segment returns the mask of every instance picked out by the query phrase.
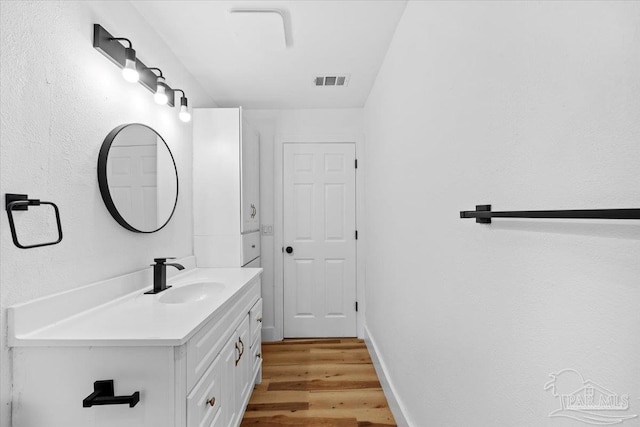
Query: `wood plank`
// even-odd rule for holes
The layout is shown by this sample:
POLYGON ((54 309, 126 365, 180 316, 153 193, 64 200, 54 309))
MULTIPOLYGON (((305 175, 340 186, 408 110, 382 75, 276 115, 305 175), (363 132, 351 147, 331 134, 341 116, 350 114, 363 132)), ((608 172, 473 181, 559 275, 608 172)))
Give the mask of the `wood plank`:
POLYGON ((263 363, 274 365, 309 364, 319 365, 320 364, 345 363, 372 363, 368 351, 366 349, 360 349, 333 351, 311 350, 307 352, 263 352, 263 363))
POLYGON ((311 400, 308 392, 292 391, 287 391, 267 392, 267 389, 262 389, 265 391, 258 391, 255 389, 249 404, 283 403, 290 402, 310 402, 311 400))
POLYGON ((290 345, 288 344, 284 344, 280 346, 263 346, 263 351, 268 353, 273 352, 289 352, 296 351, 321 350, 340 350, 361 349, 362 347, 361 343, 347 342, 341 343, 328 343, 324 344, 316 343, 307 343, 290 345))
POLYGON ((304 418, 303 423, 299 417, 290 417, 282 415, 278 415, 270 417, 248 418, 242 420, 241 427, 251 426, 270 427, 295 426, 318 427, 358 427, 358 421, 354 418, 330 418, 310 417, 304 418))
POLYGON ((308 344, 339 344, 343 342, 347 342, 362 341, 355 339, 351 338, 345 339, 309 338, 295 338, 293 339, 289 338, 283 341, 271 342, 265 342, 261 344, 268 347, 270 346, 279 347, 285 345, 308 344))
POLYGON ((316 366, 314 365, 302 364, 300 365, 263 365, 263 378, 273 381, 289 381, 319 379, 331 380, 366 381, 377 380, 377 376, 374 368, 372 364, 329 364, 316 366))
POLYGON ((268 391, 295 390, 305 391, 324 390, 345 390, 368 389, 376 389, 381 388, 380 384, 378 380, 372 381, 331 381, 319 380, 306 381, 299 381, 269 382, 268 391))
POLYGON ((310 392, 309 397, 310 409, 314 410, 319 409, 354 408, 387 408, 388 404, 382 390, 360 390, 356 393, 352 392, 346 392, 342 391, 332 391, 310 392))
POLYGON ((300 410, 309 410, 309 402, 277 402, 275 403, 249 403, 246 410, 249 411, 287 411, 294 412, 300 410))

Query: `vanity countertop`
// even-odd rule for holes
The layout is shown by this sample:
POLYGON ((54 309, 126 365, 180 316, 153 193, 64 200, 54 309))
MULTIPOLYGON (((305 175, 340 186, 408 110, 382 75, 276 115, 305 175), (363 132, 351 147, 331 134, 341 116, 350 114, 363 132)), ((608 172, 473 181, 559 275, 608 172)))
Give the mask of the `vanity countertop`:
MULTIPOLYGON (((250 285, 260 276, 262 268, 195 268, 173 276, 167 283, 174 288, 155 295, 143 294, 149 288, 139 289, 100 305, 69 316, 37 329, 20 331, 21 327, 14 327, 10 345, 15 347, 34 346, 178 346, 183 344, 224 307, 231 303, 244 287, 250 285), (224 288, 211 297, 198 301, 175 304, 165 304, 158 300, 172 290, 197 282, 216 282, 224 284, 224 288)), ((10 324, 15 321, 16 314, 9 308, 10 324)), ((20 310, 19 306, 12 310, 20 310)))

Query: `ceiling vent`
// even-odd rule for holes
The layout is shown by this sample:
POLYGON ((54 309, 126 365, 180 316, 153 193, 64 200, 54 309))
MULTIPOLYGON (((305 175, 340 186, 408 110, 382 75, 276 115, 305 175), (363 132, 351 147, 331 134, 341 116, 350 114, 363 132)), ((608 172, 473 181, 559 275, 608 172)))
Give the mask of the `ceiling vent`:
POLYGON ((277 9, 231 9, 229 12, 229 18, 232 30, 238 42, 247 47, 252 48, 258 51, 276 51, 286 49, 290 44, 290 40, 287 39, 287 32, 285 26, 285 16, 283 12, 277 9))
POLYGON ((347 86, 349 79, 349 75, 332 75, 330 76, 319 76, 314 79, 315 86, 347 86))

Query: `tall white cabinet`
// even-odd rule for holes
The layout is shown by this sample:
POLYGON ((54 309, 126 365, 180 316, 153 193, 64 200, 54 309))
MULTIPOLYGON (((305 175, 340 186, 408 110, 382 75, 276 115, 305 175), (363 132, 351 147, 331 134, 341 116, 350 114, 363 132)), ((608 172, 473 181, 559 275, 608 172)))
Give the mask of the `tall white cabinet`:
POLYGON ((235 267, 259 264, 260 246, 259 157, 259 134, 244 120, 242 108, 205 108, 193 110, 194 135, 193 160, 194 202, 194 251, 199 267, 235 267))

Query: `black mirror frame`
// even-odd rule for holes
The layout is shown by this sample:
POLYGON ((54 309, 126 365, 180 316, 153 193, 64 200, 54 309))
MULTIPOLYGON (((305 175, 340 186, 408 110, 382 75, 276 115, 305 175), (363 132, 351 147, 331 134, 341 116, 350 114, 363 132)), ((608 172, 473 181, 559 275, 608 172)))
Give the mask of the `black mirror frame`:
POLYGON ((165 140, 159 133, 149 126, 139 123, 127 123, 119 126, 113 129, 106 137, 101 147, 98 158, 98 164, 97 168, 98 182, 102 198, 108 210, 112 216, 121 226, 130 231, 140 233, 153 233, 158 231, 166 226, 174 215, 177 205, 179 193, 179 180, 176 163, 172 153, 165 140), (114 140, 119 133, 127 127, 132 125, 136 125, 145 127, 151 130, 160 138, 165 145, 168 151, 172 161, 176 175, 176 195, 174 205, 171 214, 165 223, 154 231, 145 231, 139 230, 129 224, 119 212, 112 199, 108 184, 107 175, 107 162, 110 149, 114 140))

